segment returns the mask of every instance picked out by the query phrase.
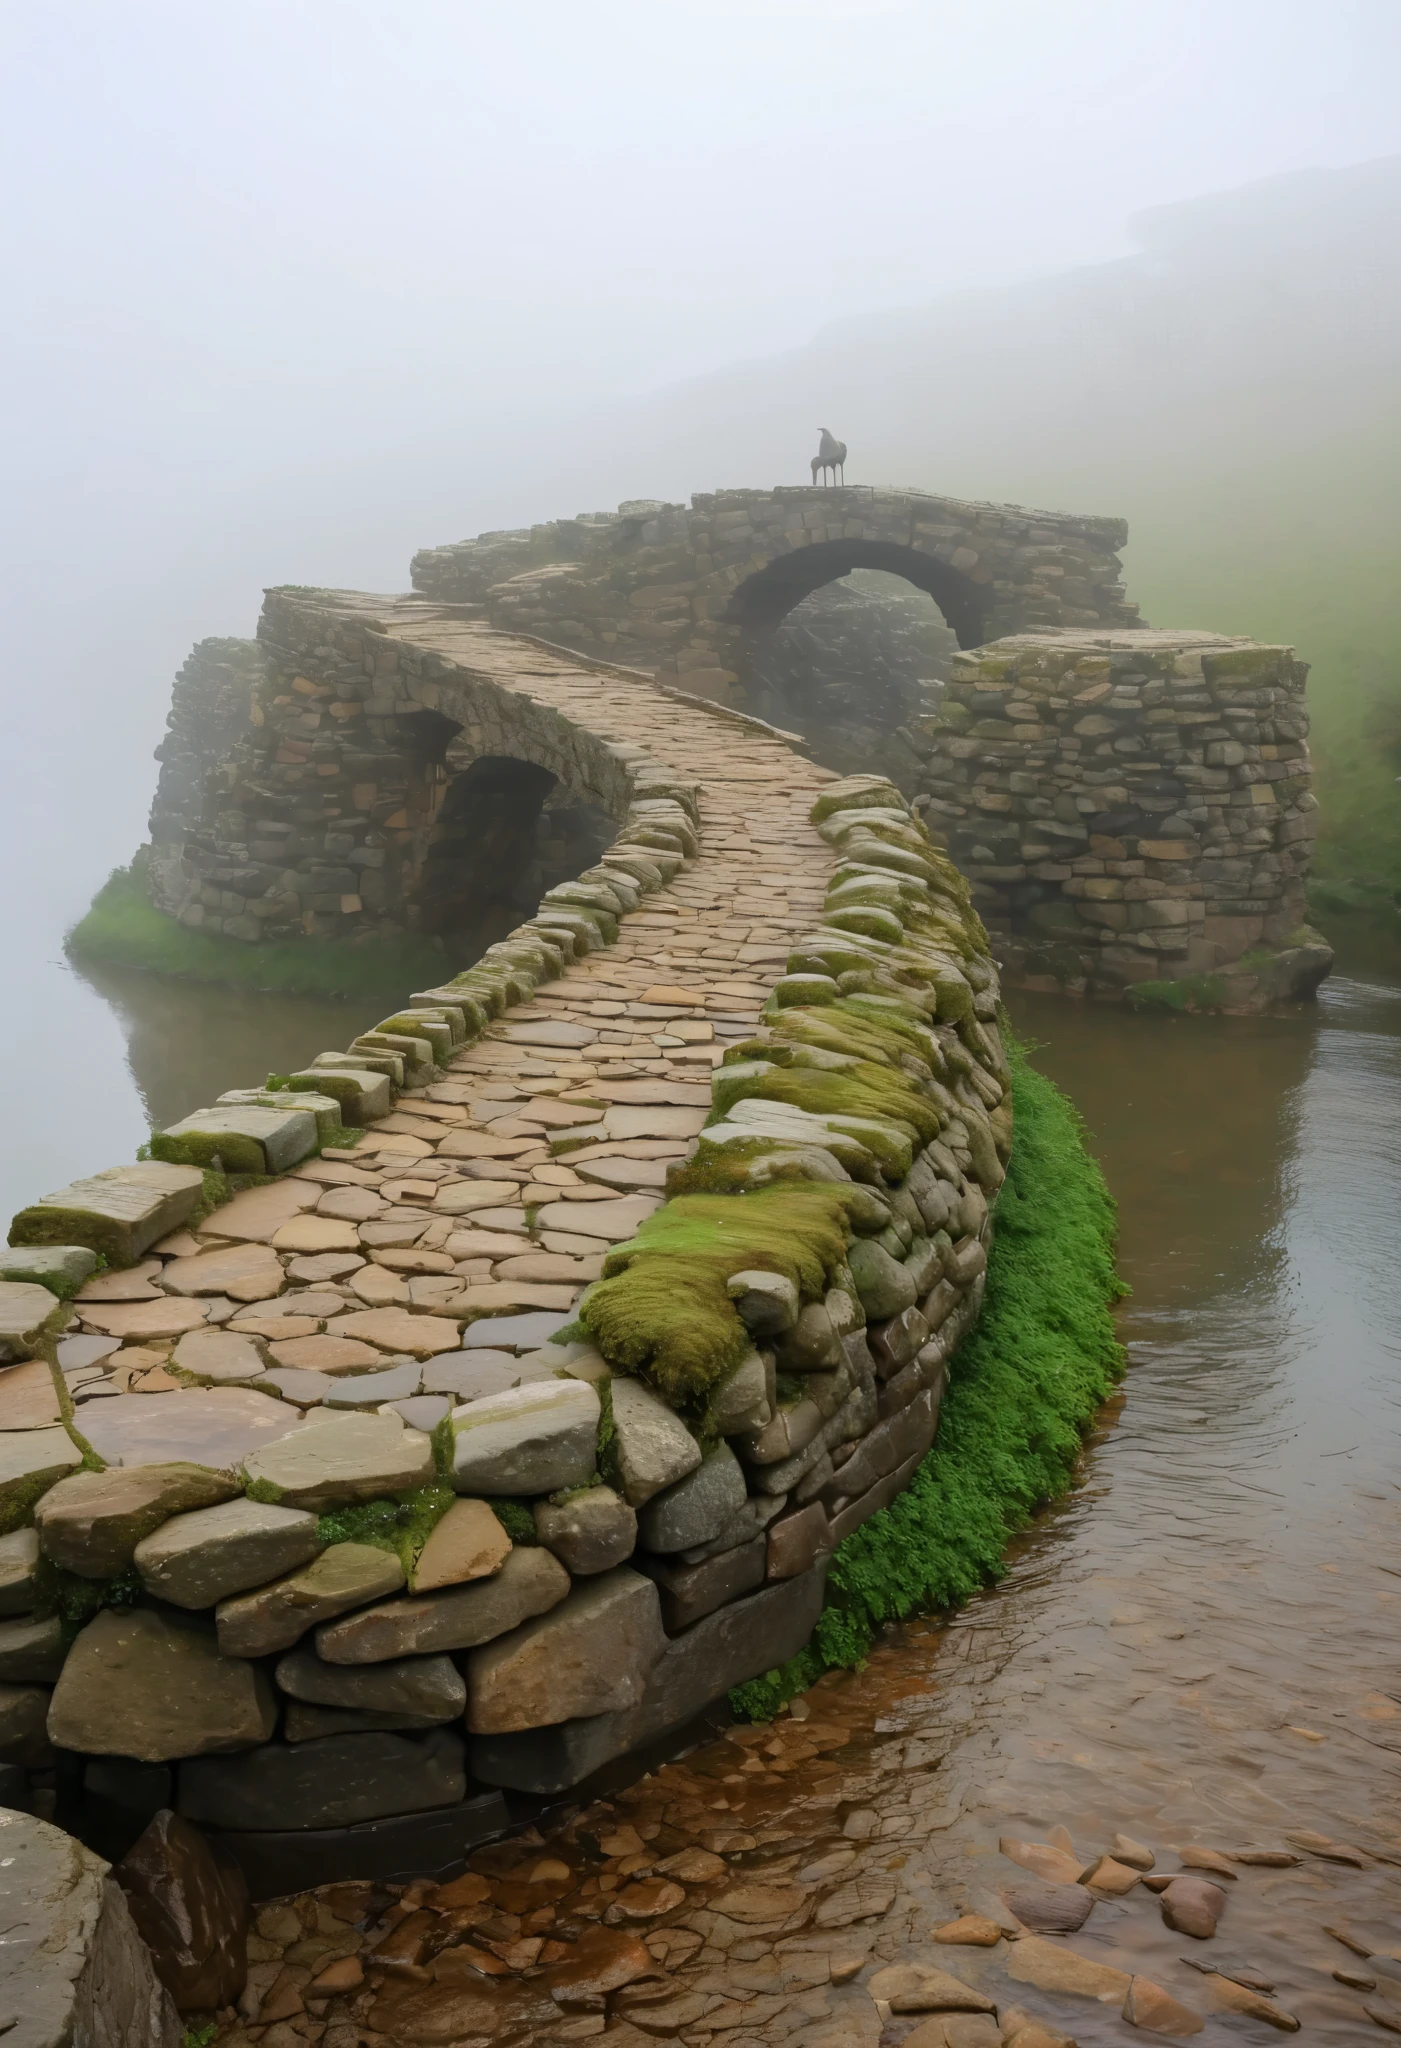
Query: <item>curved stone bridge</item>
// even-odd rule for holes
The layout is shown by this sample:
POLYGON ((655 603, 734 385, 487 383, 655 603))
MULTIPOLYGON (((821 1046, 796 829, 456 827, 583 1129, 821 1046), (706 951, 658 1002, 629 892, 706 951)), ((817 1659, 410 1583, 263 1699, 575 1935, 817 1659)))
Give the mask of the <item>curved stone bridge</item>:
POLYGON ((433 598, 482 606, 492 624, 558 641, 583 652, 673 675, 698 695, 743 699, 753 646, 809 593, 860 568, 891 571, 932 596, 965 649, 1010 633, 1060 626, 1132 626, 1138 609, 1124 599, 1117 553, 1128 537, 1125 521, 947 498, 912 490, 847 486, 697 493, 688 505, 627 501, 618 510, 503 532, 420 552, 411 565, 414 588, 433 598))
POLYGON ((686 1722, 721 1692, 796 1653, 818 1617, 832 1547, 903 1487, 933 1440, 948 1361, 978 1311, 993 1205, 1013 1136, 994 967, 962 879, 887 783, 833 777, 743 715, 524 641, 429 602, 277 591, 264 630, 306 688, 273 694, 319 707, 308 743, 246 756, 228 792, 241 820, 305 809, 329 832, 356 799, 361 729, 435 721, 443 758, 511 759, 578 792, 618 827, 600 858, 470 968, 274 1086, 237 1088, 152 1139, 152 1158, 46 1195, 14 1219, 0 1304, 0 1599, 0 1759, 46 1788, 63 1757, 67 1819, 131 1836, 152 1809, 170 1805, 224 1839, 264 1894, 338 1875, 446 1870, 506 1819, 501 1787, 547 1794, 686 1722))

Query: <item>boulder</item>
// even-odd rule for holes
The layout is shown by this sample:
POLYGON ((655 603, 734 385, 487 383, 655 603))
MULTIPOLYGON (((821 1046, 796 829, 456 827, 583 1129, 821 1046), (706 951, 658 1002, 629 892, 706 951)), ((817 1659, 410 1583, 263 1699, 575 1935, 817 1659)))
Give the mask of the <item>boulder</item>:
POLYGON ((64 1831, 24 1813, 0 1809, 0 1922, 7 1930, 0 1952, 0 2010, 15 2048, 181 2048, 182 2026, 172 1999, 157 1976, 152 1956, 140 1936, 120 1887, 108 1875, 108 1865, 64 1831))
POLYGON ((861 1303, 869 1321, 878 1322, 897 1315, 914 1304, 918 1297, 914 1279, 904 1265, 873 1239, 857 1239, 850 1248, 848 1259, 861 1303))
POLYGON ((112 1576, 131 1565, 137 1545, 174 1515, 228 1501, 240 1491, 231 1475, 191 1464, 178 1463, 80 1472, 59 1481, 36 1505, 35 1521, 43 1554, 61 1567, 93 1580, 112 1576))
POLYGON ((635 1378, 615 1376, 611 1383, 614 1450, 624 1498, 631 1507, 639 1508, 664 1488, 674 1484, 701 1464, 701 1447, 676 1414, 648 1388, 635 1378))
POLYGON ((33 1608, 36 1595, 36 1574, 39 1558, 38 1534, 31 1528, 22 1528, 0 1538, 0 1616, 7 1617, 30 1613, 33 1608))
POLYGON ((459 1804, 466 1792, 463 1743, 457 1731, 438 1729, 420 1737, 373 1731, 341 1735, 296 1745, 268 1743, 237 1756, 196 1758, 182 1766, 178 1808, 189 1819, 219 1829, 273 1831, 345 1827, 379 1818, 459 1804))
POLYGON ((204 1196, 203 1173, 195 1167, 151 1161, 110 1169, 62 1188, 15 1216, 9 1233, 12 1245, 49 1246, 60 1242, 88 1248, 107 1258, 111 1267, 130 1267, 149 1246, 185 1223, 204 1196))
POLYGON ((0 1364, 35 1358, 44 1335, 54 1331, 67 1319, 67 1313, 55 1296, 44 1286, 30 1282, 0 1280, 0 1364))
POLYGON ((320 1513, 330 1508, 379 1498, 431 1482, 434 1476, 432 1449, 428 1436, 404 1427, 398 1416, 349 1414, 297 1425, 278 1440, 252 1453, 244 1462, 248 1479, 275 1490, 276 1503, 320 1513))
POLYGON ((27 1617, 0 1622, 0 1681, 11 1683, 48 1683, 56 1680, 63 1666, 68 1647, 61 1619, 57 1615, 42 1619, 27 1617))
POLYGON ((29 1521, 35 1502, 60 1479, 82 1466, 82 1455, 64 1428, 59 1426, 43 1429, 0 1432, 0 1533, 8 1534, 29 1521))
POLYGON ((340 1664, 378 1663, 401 1657, 467 1649, 490 1640, 551 1609, 570 1593, 569 1573, 547 1549, 516 1546, 495 1575, 464 1585, 384 1603, 366 1612, 320 1627, 317 1636, 317 1653, 328 1662, 340 1664))
POLYGON ((310 1562, 326 1547, 317 1533, 317 1518, 307 1512, 240 1498, 176 1515, 136 1545, 133 1560, 150 1596, 187 1609, 208 1608, 310 1562))
POLYGON ((583 1485, 595 1474, 600 1403, 595 1387, 579 1380, 536 1381, 467 1404, 453 1411, 454 1453, 452 1483, 459 1492, 488 1496, 538 1495, 583 1485))
POLYGON ((49 1689, 45 1686, 0 1683, 0 1763, 39 1769, 52 1763, 53 1751, 47 1735, 47 1718, 50 1699, 49 1689))
POLYGON ((540 1543, 555 1554, 572 1574, 587 1577, 612 1568, 632 1555, 637 1541, 637 1518, 633 1508, 610 1487, 601 1485, 576 1492, 559 1502, 539 1501, 534 1506, 535 1527, 540 1543))
POLYGON ((310 1648, 302 1647, 285 1654, 276 1665, 275 1676, 279 1688, 293 1699, 317 1705, 369 1709, 414 1716, 425 1722, 447 1722, 461 1717, 466 1699, 464 1683, 451 1659, 447 1655, 419 1656, 368 1665, 350 1666, 326 1663, 310 1648))
POLYGON ((265 1108, 252 1105, 216 1105, 195 1112, 154 1136, 153 1147, 158 1156, 183 1156, 206 1168, 213 1167, 228 1173, 279 1174, 313 1152, 318 1142, 317 1120, 311 1110, 265 1108))
POLYGON ((292 1647, 309 1628, 400 1590, 405 1580, 399 1557, 376 1546, 352 1542, 333 1543, 298 1571, 218 1604, 215 1615, 219 1645, 228 1656, 250 1658, 273 1654, 292 1647))
POLYGON ((639 1535, 643 1547, 661 1553, 675 1552, 711 1541, 743 1506, 748 1495, 742 1468, 727 1444, 721 1443, 689 1475, 650 1499, 639 1518, 639 1535))
POLYGON ((52 1295, 67 1297, 96 1270, 97 1254, 83 1245, 44 1245, 42 1246, 0 1247, 0 1281, 8 1283, 31 1283, 46 1288, 52 1295))
POLYGON ((761 1428, 772 1418, 775 1396, 775 1377, 772 1357, 752 1350, 711 1395, 707 1417, 707 1432, 728 1437, 761 1428))
POLYGON ((229 1855, 216 1849, 188 1822, 166 1807, 157 1813, 114 1872, 124 1891, 137 1928, 152 1955, 156 1971, 180 2012, 209 2011, 235 2002, 247 1979, 248 1893, 241 1871, 229 1855))
POLYGON ((276 1724, 276 1708, 271 1686, 260 1667, 222 1653, 212 1628, 202 1619, 151 1609, 103 1610, 80 1631, 67 1657, 50 1705, 49 1738, 59 1747, 154 1762, 236 1749, 267 1740, 276 1724))
POLYGON ((466 1498, 455 1501, 432 1529, 414 1565, 409 1580, 410 1592, 421 1593, 489 1577, 498 1572, 511 1552, 511 1541, 499 1519, 484 1501, 466 1498))
POLYGON ((1174 1878, 1161 1893, 1160 1900, 1163 1921, 1171 1930, 1206 1940, 1215 1934, 1217 1923, 1226 1903, 1227 1895, 1223 1887, 1205 1878, 1182 1876, 1174 1878))
POLYGON ((644 1577, 624 1566, 576 1586, 556 1608, 472 1652, 466 1663, 468 1696, 467 1725, 477 1734, 541 1726, 579 1716, 612 1712, 639 1704, 647 1679, 666 1646, 656 1588, 644 1577))
POLYGON ((727 1285, 729 1295, 750 1334, 757 1339, 771 1338, 791 1328, 798 1318, 799 1298, 796 1285, 784 1275, 761 1269, 741 1271, 730 1276, 727 1285))

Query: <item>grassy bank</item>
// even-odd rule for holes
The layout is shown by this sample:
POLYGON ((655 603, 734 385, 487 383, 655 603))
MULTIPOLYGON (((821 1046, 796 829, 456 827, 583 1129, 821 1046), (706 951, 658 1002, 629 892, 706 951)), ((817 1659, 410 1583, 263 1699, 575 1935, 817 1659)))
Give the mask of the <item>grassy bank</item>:
POLYGON ((853 1667, 866 1656, 881 1625, 920 1611, 957 1606, 1000 1573, 1006 1545, 1040 1505, 1067 1490, 1088 1423, 1124 1368, 1109 1309, 1122 1290, 1113 1266, 1114 1208, 1070 1102, 1050 1081, 1014 1052, 1015 1147, 998 1209, 983 1314, 954 1362, 937 1441, 904 1494, 841 1544, 832 1562, 826 1608, 808 1647, 790 1663, 730 1695, 737 1712, 762 1720, 827 1669, 853 1667))
POLYGON ((430 940, 409 936, 361 941, 306 939, 254 945, 186 929, 150 905, 136 863, 113 871, 81 921, 66 935, 66 949, 75 960, 139 970, 185 980, 250 990, 319 997, 401 997, 406 990, 434 985, 465 963, 453 962, 430 940))

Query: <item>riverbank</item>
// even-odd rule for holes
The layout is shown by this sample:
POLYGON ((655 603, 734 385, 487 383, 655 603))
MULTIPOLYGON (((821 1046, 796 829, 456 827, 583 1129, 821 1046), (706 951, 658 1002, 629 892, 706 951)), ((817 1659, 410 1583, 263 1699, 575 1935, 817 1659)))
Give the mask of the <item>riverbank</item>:
POLYGON ((433 985, 442 978, 447 954, 430 939, 407 935, 364 941, 310 939, 254 944, 188 930, 154 908, 145 894, 139 853, 129 867, 116 869, 98 891, 87 913, 66 935, 65 950, 75 963, 124 968, 216 987, 319 998, 401 997, 404 990, 433 985))

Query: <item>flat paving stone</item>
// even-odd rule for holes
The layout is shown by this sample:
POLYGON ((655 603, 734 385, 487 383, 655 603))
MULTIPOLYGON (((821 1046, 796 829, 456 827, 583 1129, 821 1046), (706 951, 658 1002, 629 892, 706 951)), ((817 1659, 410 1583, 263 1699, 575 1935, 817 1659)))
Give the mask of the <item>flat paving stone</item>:
POLYGON ((53 1427, 61 1422, 60 1406, 52 1371, 44 1359, 40 1358, 0 1370, 0 1418, 7 1430, 24 1431, 53 1427))
POLYGON ((159 1283, 167 1293, 185 1296, 220 1294, 242 1302, 280 1294, 286 1279, 280 1262, 270 1248, 257 1242, 202 1251, 193 1257, 172 1259, 160 1270, 159 1283))
POLYGON ((306 1334, 270 1339, 267 1353, 276 1365, 331 1376, 354 1374, 374 1369, 382 1362, 382 1354, 370 1344, 348 1336, 311 1331, 306 1334))
POLYGON ((82 1323, 102 1334, 134 1342, 177 1337, 187 1331, 204 1325, 207 1319, 206 1305, 198 1300, 163 1297, 153 1301, 82 1305, 82 1323))
POLYGON ((221 1470, 234 1470, 261 1446, 268 1445, 298 1426, 299 1417, 284 1404, 250 1387, 216 1387, 150 1395, 121 1395, 84 1405, 83 1431, 95 1449, 108 1463, 130 1467, 187 1460, 221 1470))
POLYGON ((265 1364, 263 1354, 251 1337, 224 1330, 196 1329, 182 1336, 172 1354, 173 1363, 183 1370, 209 1381, 246 1381, 262 1374, 265 1364))
POLYGON ((279 1503, 324 1512, 329 1508, 383 1497, 431 1482, 435 1474, 430 1438, 404 1426, 396 1416, 348 1414, 297 1423, 243 1461, 249 1480, 263 1480, 278 1489, 279 1503))
POLYGON ((405 1352, 421 1359, 458 1348, 458 1323, 450 1318, 414 1314, 400 1309, 384 1308, 352 1312, 340 1320, 339 1328, 348 1337, 358 1338, 382 1351, 405 1352))

